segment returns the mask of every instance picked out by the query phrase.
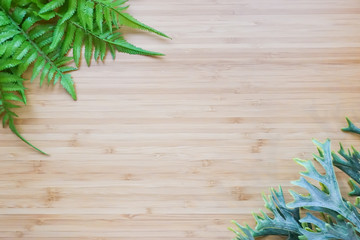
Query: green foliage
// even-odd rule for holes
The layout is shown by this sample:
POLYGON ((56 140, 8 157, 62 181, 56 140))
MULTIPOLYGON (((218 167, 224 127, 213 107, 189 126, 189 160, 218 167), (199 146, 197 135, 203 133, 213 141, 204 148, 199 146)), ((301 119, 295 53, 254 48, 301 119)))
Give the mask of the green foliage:
POLYGON ((21 60, 9 59, 1 59, 0 64, 0 114, 2 117, 2 124, 4 128, 7 124, 12 132, 16 135, 26 143, 34 148, 40 152, 46 154, 34 146, 22 137, 17 130, 14 124, 14 117, 18 117, 12 109, 20 107, 18 104, 26 104, 26 97, 24 93, 25 89, 23 85, 24 79, 13 73, 9 70, 21 64, 21 60))
MULTIPOLYGON (((346 152, 341 144, 338 153, 331 152, 329 139, 324 143, 314 141, 318 148, 318 155, 314 155, 314 159, 324 170, 326 174, 321 174, 314 166, 313 161, 296 159, 294 160, 306 169, 301 175, 300 179, 291 183, 306 190, 309 194, 303 195, 291 190, 290 194, 294 197, 294 201, 286 204, 281 187, 278 192, 272 188, 270 196, 264 198, 266 208, 271 212, 271 216, 263 212, 254 215, 257 224, 254 230, 247 225, 243 226, 235 222, 237 229, 231 229, 236 235, 236 240, 253 240, 256 238, 270 235, 287 236, 288 240, 298 239, 303 240, 322 240, 333 239, 360 240, 360 215, 357 208, 360 208, 360 153, 354 148, 346 152), (347 200, 341 194, 335 173, 334 166, 335 166, 344 172, 350 177, 349 184, 352 190, 348 195, 357 197, 354 204, 347 200), (319 187, 313 184, 315 182, 319 183, 319 187)), ((360 134, 360 129, 347 119, 349 126, 343 129, 344 131, 356 133, 360 134)))
POLYGON ((9 0, 0 0, 0 117, 3 121, 4 127, 8 125, 12 132, 25 142, 39 151, 44 153, 36 148, 23 138, 15 128, 14 119, 17 115, 11 110, 19 106, 12 102, 19 102, 26 103, 25 90, 22 77, 26 70, 32 69, 31 83, 39 76, 40 86, 45 82, 50 85, 59 82, 75 101, 77 97, 74 82, 69 72, 77 70, 80 65, 81 53, 84 46, 84 57, 88 66, 90 66, 92 58, 103 61, 108 51, 109 51, 114 59, 117 52, 153 56, 160 56, 164 54, 142 49, 127 42, 120 31, 123 26, 149 31, 161 36, 169 38, 168 36, 140 22, 124 11, 129 7, 124 4, 128 1, 120 0, 20 0, 15 1, 9 0), (76 67, 70 65, 75 62, 76 67), (71 51, 73 56, 68 56, 71 51))

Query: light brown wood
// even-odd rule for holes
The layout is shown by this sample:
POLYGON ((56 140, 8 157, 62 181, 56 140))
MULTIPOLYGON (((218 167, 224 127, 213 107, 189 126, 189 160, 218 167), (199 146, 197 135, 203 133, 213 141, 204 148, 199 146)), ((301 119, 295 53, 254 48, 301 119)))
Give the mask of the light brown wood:
MULTIPOLYGON (((172 36, 172 41, 136 31, 128 31, 127 39, 144 48, 167 53, 165 58, 119 55, 115 62, 110 59, 88 68, 84 65, 73 75, 76 82, 79 99, 76 103, 59 87, 51 88, 28 85, 29 105, 18 111, 20 117, 17 123, 24 136, 52 156, 42 156, 23 144, 7 128, 0 131, 0 239, 140 239, 144 240, 177 239, 231 239, 234 235, 226 228, 232 226, 230 220, 253 223, 250 213, 263 207, 260 192, 268 192, 268 187, 282 185, 287 190, 290 186, 289 181, 297 179, 300 169, 291 159, 295 157, 310 158, 315 149, 311 142, 312 137, 322 141, 331 137, 335 149, 340 140, 347 147, 359 143, 354 136, 343 134, 338 130, 346 124, 343 117, 347 116, 360 123, 360 0, 199 0, 195 1, 155 0, 131 0, 130 12, 146 23, 172 36)), ((346 186, 346 178, 341 178, 340 183, 346 186)))

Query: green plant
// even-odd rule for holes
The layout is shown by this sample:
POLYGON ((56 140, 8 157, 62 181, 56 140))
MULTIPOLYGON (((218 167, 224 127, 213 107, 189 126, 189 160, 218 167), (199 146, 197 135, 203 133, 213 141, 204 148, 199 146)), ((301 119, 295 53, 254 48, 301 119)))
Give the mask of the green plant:
POLYGON ((8 125, 12 132, 25 142, 44 154, 23 138, 16 129, 14 122, 16 115, 12 109, 18 106, 14 102, 26 104, 25 90, 22 77, 24 72, 32 67, 31 82, 40 74, 40 86, 45 82, 55 84, 59 82, 75 101, 77 97, 73 80, 69 72, 79 69, 82 47, 85 47, 84 55, 87 65, 90 66, 91 59, 103 61, 108 50, 114 59, 117 52, 153 56, 160 56, 164 54, 141 49, 127 42, 121 33, 122 26, 145 30, 168 38, 168 36, 140 22, 124 11, 129 7, 124 5, 128 0, 17 0, 0 0, 0 118, 2 118, 4 127, 8 125), (75 66, 71 66, 72 61, 76 62, 75 66), (68 56, 71 51, 73 56, 68 56))
MULTIPOLYGON (((341 144, 338 153, 331 152, 330 147, 330 141, 328 140, 324 143, 314 142, 318 147, 319 154, 314 156, 314 160, 326 171, 322 175, 315 167, 312 161, 294 159, 297 163, 305 167, 306 171, 302 172, 299 180, 292 182, 295 185, 307 190, 308 195, 302 195, 291 190, 290 193, 293 197, 294 201, 286 204, 281 186, 279 190, 271 189, 270 196, 263 196, 266 208, 271 211, 271 216, 261 210, 261 214, 253 214, 257 224, 254 230, 247 225, 243 226, 234 221, 238 229, 231 229, 236 235, 236 240, 252 240, 256 238, 270 235, 287 236, 288 240, 302 239, 317 240, 335 239, 356 240, 360 240, 360 215, 357 209, 360 208, 360 154, 355 148, 345 151, 341 144), (355 197, 356 201, 352 203, 341 195, 334 169, 334 165, 350 177, 349 184, 352 190, 349 195, 355 197), (318 182, 320 187, 319 188, 309 181, 318 182)), ((343 131, 360 134, 360 128, 357 127, 347 118, 348 126, 343 131)))

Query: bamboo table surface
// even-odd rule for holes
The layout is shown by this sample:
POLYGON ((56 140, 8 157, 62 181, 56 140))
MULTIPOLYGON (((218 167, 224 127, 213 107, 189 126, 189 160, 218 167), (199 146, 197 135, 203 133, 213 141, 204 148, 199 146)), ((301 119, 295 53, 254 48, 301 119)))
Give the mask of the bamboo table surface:
MULTIPOLYGON (((131 0, 129 12, 144 22, 170 35, 173 41, 137 31, 127 31, 126 38, 140 47, 166 53, 166 57, 152 58, 119 54, 115 62, 110 58, 89 68, 84 64, 73 76, 76 82, 79 100, 75 102, 59 87, 40 87, 36 84, 27 84, 29 101, 28 106, 17 111, 20 117, 17 122, 20 131, 28 140, 51 155, 42 156, 22 143, 7 129, 0 129, 0 239, 122 239, 126 240, 197 239, 230 239, 234 236, 228 229, 233 219, 253 225, 251 213, 263 207, 261 192, 268 193, 269 187, 281 185, 287 191, 302 169, 293 162, 294 157, 309 159, 316 149, 310 141, 314 138, 323 141, 329 137, 335 150, 341 140, 346 147, 359 144, 357 137, 340 132, 340 128, 346 125, 345 116, 351 117, 354 122, 360 122, 360 0, 199 0, 195 1, 155 0, 131 0)), ((340 177, 340 184, 346 188, 346 177, 340 177)))

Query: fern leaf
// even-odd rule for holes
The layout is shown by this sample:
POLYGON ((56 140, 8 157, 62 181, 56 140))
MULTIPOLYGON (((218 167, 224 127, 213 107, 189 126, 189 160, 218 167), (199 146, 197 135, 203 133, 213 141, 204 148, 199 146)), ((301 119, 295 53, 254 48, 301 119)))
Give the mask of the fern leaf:
MULTIPOLYGON (((69 18, 65 16, 67 12, 63 15, 61 12, 55 13, 59 16, 61 24, 69 23, 66 25, 62 25, 61 32, 64 32, 64 38, 61 38, 60 31, 60 27, 56 28, 51 49, 55 49, 59 42, 63 42, 61 49, 62 54, 66 53, 73 46, 73 53, 76 66, 80 65, 81 49, 84 44, 86 49, 92 49, 92 51, 85 50, 85 60, 89 66, 91 60, 89 56, 94 55, 95 59, 101 58, 103 61, 107 49, 109 49, 114 59, 116 51, 133 54, 152 56, 164 56, 160 53, 146 50, 137 47, 129 43, 118 33, 114 33, 113 27, 120 23, 121 25, 119 18, 128 19, 125 21, 129 26, 131 22, 137 28, 152 31, 156 31, 138 21, 130 15, 121 12, 128 7, 121 7, 126 1, 92 0, 90 1, 78 0, 76 12, 74 16, 69 18), (89 43, 91 41, 94 46, 90 48, 89 43), (80 34, 80 29, 84 33, 80 34), (91 52, 96 50, 94 54, 91 52)), ((71 12, 75 11, 75 5, 73 5, 71 12)), ((161 34, 167 37, 165 34, 158 32, 161 36, 161 34)))
POLYGON ((60 67, 60 70, 65 73, 66 72, 75 71, 73 70, 78 70, 78 68, 69 66, 62 66, 64 67, 60 67))
POLYGON ((0 84, 9 83, 17 83, 22 80, 21 78, 13 74, 7 72, 1 71, 0 72, 0 84))
POLYGON ((77 6, 77 0, 70 0, 66 1, 68 2, 68 8, 66 12, 63 16, 59 21, 58 24, 62 24, 69 19, 75 14, 77 6))
POLYGON ((13 38, 13 37, 19 33, 19 31, 15 30, 9 30, 9 31, 1 33, 0 34, 0 44, 1 44, 9 39, 13 38))
MULTIPOLYGON (((0 6, 0 10, 7 17, 9 24, 7 24, 17 31, 17 35, 12 38, 7 40, 14 46, 15 37, 17 37, 16 42, 20 38, 22 38, 22 42, 15 53, 13 58, 17 60, 22 60, 22 62, 16 69, 16 73, 21 76, 29 67, 33 63, 35 63, 33 71, 32 80, 41 72, 45 65, 50 64, 50 67, 45 71, 51 73, 50 69, 55 69, 55 75, 59 78, 66 77, 65 82, 70 82, 69 76, 65 76, 56 63, 56 60, 61 56, 55 52, 51 45, 54 41, 52 40, 53 30, 53 25, 44 25, 26 26, 28 31, 23 30, 22 26, 22 22, 25 23, 28 16, 32 19, 37 19, 30 13, 28 13, 23 9, 16 8, 13 13, 6 13, 0 6)), ((66 88, 65 88, 74 99, 76 99, 75 90, 70 88, 75 86, 73 84, 65 84, 66 88)), ((67 23, 64 23, 65 26, 59 26, 55 32, 57 37, 61 39, 62 35, 67 23)), ((42 73, 42 79, 40 84, 45 80, 46 75, 42 73)), ((29 20, 27 23, 31 22, 35 24, 35 20, 29 20)), ((57 2, 57 6, 61 2, 57 2)), ((54 7, 56 5, 50 5, 54 7)))
POLYGON ((90 31, 93 31, 93 22, 94 16, 93 18, 94 12, 94 6, 95 6, 93 2, 89 1, 88 0, 84 6, 83 10, 84 12, 84 17, 86 24, 86 25, 90 31))
MULTIPOLYGON (((14 93, 8 93, 8 94, 3 96, 3 99, 7 101, 14 101, 23 102, 23 99, 14 93)), ((14 105, 12 105, 16 108, 17 108, 20 106, 14 105)))
POLYGON ((31 81, 32 81, 36 78, 39 73, 40 75, 40 73, 46 62, 46 60, 44 58, 40 57, 41 58, 37 60, 34 66, 33 71, 32 78, 31 76, 31 81))
POLYGON ((55 28, 53 38, 53 40, 50 46, 50 50, 54 50, 58 45, 62 39, 63 36, 65 32, 66 26, 67 28, 67 24, 66 22, 61 24, 60 25, 60 21, 55 28))
POLYGON ((65 0, 53 0, 51 1, 44 6, 39 12, 41 14, 43 14, 58 8, 58 7, 62 6, 65 2, 65 0))
POLYGON ((1 4, 6 11, 10 11, 9 10, 11 6, 12 0, 2 0, 1 4))
POLYGON ((36 13, 36 16, 40 17, 41 19, 49 21, 50 20, 56 17, 56 16, 55 12, 50 12, 42 14, 36 13))
MULTIPOLYGON (((15 103, 25 103, 26 101, 16 94, 20 91, 25 91, 23 84, 24 79, 8 72, 3 71, 15 66, 15 64, 9 64, 5 66, 4 64, 0 64, 3 68, 1 73, 0 71, 0 118, 2 118, 2 122, 3 126, 9 125, 10 130, 24 142, 38 151, 46 155, 46 153, 37 148, 26 140, 18 131, 14 123, 14 117, 18 117, 12 110, 12 108, 16 108, 20 107, 15 103)), ((1 62, 12 62, 12 59, 1 59, 1 62)))
POLYGON ((32 27, 38 22, 41 21, 41 18, 36 16, 28 16, 25 20, 21 26, 22 30, 27 31, 32 27))
POLYGON ((61 82, 60 82, 63 87, 67 90, 74 100, 77 100, 77 96, 75 90, 74 83, 72 79, 70 74, 66 74, 62 76, 61 77, 61 82))
POLYGON ((8 58, 13 55, 13 53, 19 49, 23 43, 24 43, 25 39, 18 35, 14 37, 12 41, 9 41, 6 43, 3 56, 5 59, 8 58))
POLYGON ((104 8, 104 19, 106 24, 109 31, 112 32, 113 26, 112 19, 111 15, 110 10, 109 8, 104 8))
POLYGON ((112 11, 111 14, 112 22, 115 28, 118 29, 120 28, 120 26, 117 16, 116 12, 112 11))
POLYGON ((13 59, 14 58, 18 60, 24 59, 23 58, 25 55, 26 57, 26 54, 30 51, 31 47, 30 45, 26 44, 22 44, 15 52, 13 55, 13 59))
POLYGON ((19 23, 22 22, 25 17, 26 13, 26 10, 24 8, 16 7, 13 12, 12 14, 12 18, 15 22, 19 23))
POLYGON ((0 59, 0 71, 14 67, 20 64, 21 62, 21 61, 14 59, 0 59))
POLYGON ((84 31, 83 33, 82 29, 78 28, 76 31, 76 32, 73 45, 73 53, 74 59, 76 66, 79 66, 80 62, 81 52, 82 45, 84 40, 84 31))
POLYGON ((144 24, 136 19, 131 15, 128 13, 122 12, 118 15, 120 24, 126 26, 137 29, 145 30, 170 39, 170 37, 162 32, 159 31, 151 27, 144 24))
POLYGON ((85 41, 85 58, 88 66, 90 66, 92 53, 93 51, 93 45, 92 36, 87 36, 86 40, 85 41))
POLYGON ((61 54, 64 55, 69 51, 71 47, 74 40, 75 32, 76 32, 76 28, 73 24, 69 24, 66 30, 65 37, 61 46, 61 54))
POLYGON ((99 41, 99 45, 100 57, 103 62, 104 59, 106 54, 107 46, 106 48, 106 43, 103 41, 99 41))
MULTIPOLYGON (((72 25, 77 28, 75 33, 75 37, 73 43, 73 52, 74 60, 77 67, 80 63, 82 45, 85 44, 85 57, 88 65, 90 65, 90 59, 92 54, 93 48, 89 46, 90 41, 95 47, 95 51, 101 51, 102 60, 105 55, 106 49, 107 46, 109 48, 114 58, 115 56, 115 50, 126 53, 130 54, 134 54, 152 56, 163 56, 163 54, 157 52, 149 51, 136 47, 124 40, 124 38, 118 33, 113 33, 109 31, 102 33, 99 31, 91 31, 82 26, 81 24, 72 19, 68 20, 68 26, 72 25), (101 45, 96 45, 96 41, 106 43, 101 45), (102 48, 97 50, 98 47, 102 48), (96 39, 95 41, 92 39, 96 39)), ((73 30, 67 32, 69 33, 65 35, 65 39, 71 40, 73 35, 73 30)), ((65 45, 64 49, 68 48, 65 45)))
POLYGON ((48 75, 51 68, 51 64, 50 63, 46 63, 42 71, 40 79, 40 85, 41 87, 45 79, 48 75))
MULTIPOLYGON (((1 27, 5 26, 11 23, 10 19, 8 19, 8 18, 4 11, 0 11, 0 27, 1 27)), ((4 6, 7 4, 3 3, 4 6)), ((7 9, 5 6, 4 9, 7 9)))
POLYGON ((25 58, 21 65, 17 68, 17 73, 18 75, 22 75, 29 67, 38 57, 38 54, 35 49, 31 49, 28 54, 27 54, 23 57, 25 58))
POLYGON ((94 54, 94 58, 96 62, 99 58, 100 56, 100 42, 99 40, 95 38, 94 40, 93 38, 94 50, 95 48, 94 54))
POLYGON ((14 134, 18 137, 24 142, 36 150, 45 155, 49 155, 47 153, 43 152, 43 151, 36 147, 25 139, 18 131, 14 123, 14 120, 11 116, 9 119, 9 127, 14 134))
POLYGON ((5 128, 8 123, 10 117, 10 113, 6 112, 6 111, 5 107, 4 110, 1 112, 5 112, 4 116, 3 114, 2 122, 2 126, 5 128))
POLYGON ((102 5, 98 4, 97 3, 95 10, 95 18, 97 26, 102 34, 103 31, 103 26, 104 18, 103 9, 102 5))
POLYGON ((78 0, 77 12, 77 16, 79 20, 79 22, 85 29, 87 28, 86 19, 85 8, 86 10, 86 1, 84 0, 78 0))
POLYGON ((114 44, 116 48, 119 52, 123 52, 125 53, 138 55, 155 56, 164 56, 164 54, 156 52, 145 50, 141 48, 135 46, 129 43, 124 39, 121 37, 120 37, 113 41, 108 40, 110 41, 107 42, 114 44))
POLYGON ((41 26, 37 26, 30 30, 27 34, 30 40, 34 41, 40 37, 45 35, 45 34, 50 32, 51 30, 52 32, 53 27, 49 25, 39 25, 41 26))
POLYGON ((125 10, 129 7, 122 7, 120 6, 127 2, 122 0, 113 2, 109 1, 101 0, 91 0, 97 3, 97 5, 101 5, 104 9, 109 9, 106 11, 108 11, 106 19, 109 20, 110 18, 109 13, 111 12, 113 18, 112 21, 111 19, 112 23, 111 25, 118 26, 118 24, 126 26, 137 29, 148 31, 167 38, 171 38, 170 37, 163 33, 141 22, 136 19, 131 15, 128 13, 123 12, 123 10, 125 10))

